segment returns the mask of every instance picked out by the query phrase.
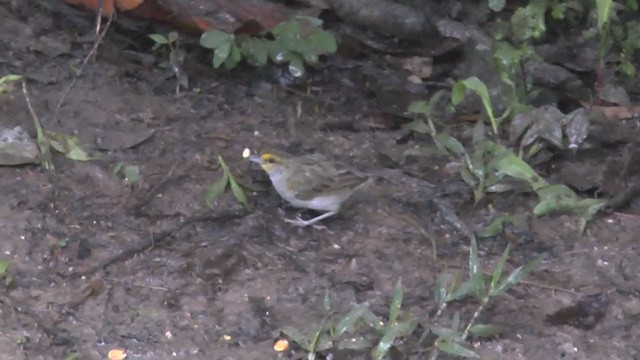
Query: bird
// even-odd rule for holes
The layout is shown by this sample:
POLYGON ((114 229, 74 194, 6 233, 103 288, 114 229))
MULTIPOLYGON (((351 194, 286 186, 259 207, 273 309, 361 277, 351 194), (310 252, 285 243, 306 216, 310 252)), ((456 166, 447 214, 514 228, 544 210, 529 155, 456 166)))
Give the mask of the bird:
POLYGON ((319 153, 295 156, 279 150, 268 150, 249 156, 250 161, 259 164, 268 175, 273 186, 281 197, 295 207, 315 210, 324 213, 309 220, 304 220, 299 216, 294 219, 284 219, 287 223, 302 227, 313 225, 338 213, 342 204, 348 199, 362 186, 369 181, 369 177, 354 170, 341 166, 319 153))

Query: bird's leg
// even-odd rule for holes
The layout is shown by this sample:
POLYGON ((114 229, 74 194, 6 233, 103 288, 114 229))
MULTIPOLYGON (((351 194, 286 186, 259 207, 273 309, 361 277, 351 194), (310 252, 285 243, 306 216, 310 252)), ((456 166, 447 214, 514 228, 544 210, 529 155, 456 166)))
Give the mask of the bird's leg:
POLYGON ((308 226, 313 225, 319 221, 327 218, 337 214, 337 211, 331 211, 326 213, 325 213, 314 218, 309 220, 304 220, 299 216, 298 215, 296 219, 284 219, 284 221, 291 224, 295 226, 305 227, 308 226))

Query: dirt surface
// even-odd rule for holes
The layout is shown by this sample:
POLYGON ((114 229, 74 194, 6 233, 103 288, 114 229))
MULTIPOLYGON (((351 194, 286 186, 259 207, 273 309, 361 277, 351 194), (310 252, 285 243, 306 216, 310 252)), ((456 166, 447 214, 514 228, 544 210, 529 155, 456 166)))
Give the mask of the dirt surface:
MULTIPOLYGON (((345 314, 357 304, 368 300, 374 313, 385 317, 396 281, 401 278, 405 291, 403 308, 423 323, 448 323, 455 309, 467 320, 478 306, 472 299, 455 302, 445 317, 430 319, 436 307, 433 292, 436 277, 444 271, 455 273, 467 264, 469 240, 444 211, 449 206, 471 230, 487 224, 498 213, 528 214, 535 203, 530 195, 491 196, 474 208, 471 192, 457 177, 445 174, 443 160, 420 159, 409 172, 387 168, 381 153, 398 160, 403 152, 426 139, 399 141, 404 131, 353 126, 370 121, 367 114, 376 105, 358 83, 357 71, 349 69, 326 71, 313 86, 275 87, 267 71, 241 67, 232 73, 214 72, 203 64, 189 69, 192 92, 175 95, 175 80, 158 67, 137 64, 120 55, 124 44, 109 35, 72 90, 55 119, 50 115, 93 42, 78 41, 78 34, 91 34, 91 24, 82 29, 41 9, 10 1, 0 1, 0 74, 17 73, 27 76, 33 104, 45 128, 75 135, 97 148, 101 160, 77 162, 55 155, 55 173, 36 166, 0 167, 0 258, 9 261, 13 282, 0 296, 0 354, 2 359, 63 359, 74 353, 82 359, 103 359, 112 348, 126 348, 131 359, 267 359, 307 357, 299 347, 277 355, 272 346, 284 325, 307 330, 324 322, 324 294, 330 294, 333 314, 345 314), (265 175, 240 157, 244 148, 259 149, 279 147, 299 153, 320 152, 361 170, 383 175, 360 192, 345 212, 325 223, 329 230, 292 228, 281 220, 299 212, 284 205, 274 191, 248 192, 253 211, 247 213, 230 194, 223 194, 210 210, 203 201, 203 191, 220 176, 216 155, 221 155, 242 181, 267 184, 265 175), (142 181, 129 186, 112 173, 117 163, 140 166, 142 181), (103 263, 121 253, 112 263, 103 263)), ((507 330, 494 340, 470 341, 469 345, 486 359, 636 359, 640 357, 640 304, 637 281, 640 258, 638 218, 613 214, 599 217, 579 236, 576 217, 558 216, 529 219, 528 240, 516 241, 508 265, 510 270, 541 254, 544 261, 525 282, 493 301, 479 319, 483 322, 501 325, 507 330), (605 293, 604 318, 595 320, 593 328, 551 324, 544 318, 588 295, 605 293)), ((23 126, 35 133, 23 96, 18 90, 0 97, 0 127, 23 126)), ((480 241, 481 258, 490 268, 509 241, 499 238, 480 241)), ((417 346, 399 345, 394 359, 424 359, 429 353, 417 346)), ((324 353, 336 359, 367 359, 368 352, 324 353)))

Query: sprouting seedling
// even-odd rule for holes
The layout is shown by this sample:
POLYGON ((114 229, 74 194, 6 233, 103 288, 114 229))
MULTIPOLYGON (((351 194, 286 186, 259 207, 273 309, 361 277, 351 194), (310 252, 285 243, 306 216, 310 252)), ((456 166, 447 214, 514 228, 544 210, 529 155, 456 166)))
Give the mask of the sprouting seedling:
POLYGON ((189 84, 187 75, 182 70, 186 54, 185 51, 180 48, 178 33, 174 31, 172 31, 165 36, 161 34, 152 34, 148 36, 155 42, 153 49, 164 48, 168 48, 168 60, 160 64, 161 67, 171 68, 177 79, 176 86, 176 94, 180 94, 180 87, 187 88, 189 84))
POLYGON ((205 202, 209 207, 213 207, 213 202, 218 196, 224 192, 228 185, 229 186, 234 196, 247 210, 250 210, 250 206, 247 199, 246 195, 226 164, 221 156, 218 156, 218 160, 223 171, 222 177, 211 185, 205 192, 205 202))
POLYGON ((119 161, 115 166, 113 170, 113 174, 122 178, 123 181, 128 184, 134 184, 140 181, 140 170, 138 166, 132 165, 127 165, 119 161))

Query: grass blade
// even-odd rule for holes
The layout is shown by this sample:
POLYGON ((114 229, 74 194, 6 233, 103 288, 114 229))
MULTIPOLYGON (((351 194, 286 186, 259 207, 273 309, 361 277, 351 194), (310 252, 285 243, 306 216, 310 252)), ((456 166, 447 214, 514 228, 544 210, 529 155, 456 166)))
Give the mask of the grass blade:
POLYGON ((357 328, 356 323, 362 319, 368 309, 369 305, 367 302, 358 305, 353 309, 343 318, 339 322, 336 326, 335 331, 335 335, 338 336, 342 335, 342 334, 354 332, 357 328))
POLYGON ((436 342, 436 348, 441 351, 445 352, 449 354, 469 358, 479 358, 479 355, 472 351, 453 341, 452 341, 446 339, 441 341, 436 342))
POLYGON ((235 178, 231 175, 229 175, 229 182, 231 190, 236 199, 245 207, 245 209, 250 211, 251 209, 246 196, 240 185, 236 182, 235 178))
POLYGON ((519 267, 513 271, 504 279, 501 282, 497 287, 490 292, 490 296, 498 296, 502 294, 514 286, 518 283, 532 271, 538 265, 542 258, 540 256, 534 260, 524 265, 519 267))
POLYGON ((508 244, 498 262, 494 271, 491 283, 491 290, 495 289, 502 276, 504 266, 508 257, 510 249, 510 244, 508 244))
POLYGON ((394 294, 390 308, 389 317, 389 326, 395 325, 399 315, 401 308, 403 300, 403 292, 402 283, 401 279, 399 279, 394 290, 394 294))

